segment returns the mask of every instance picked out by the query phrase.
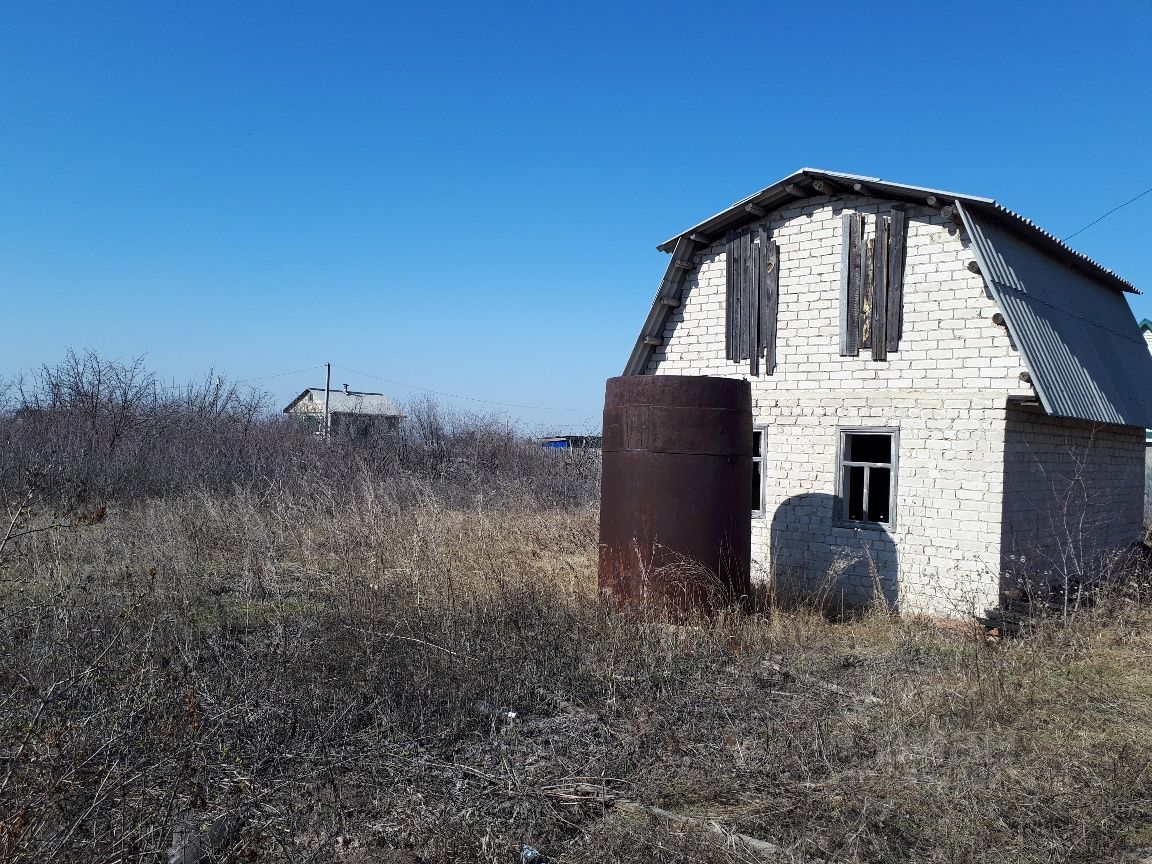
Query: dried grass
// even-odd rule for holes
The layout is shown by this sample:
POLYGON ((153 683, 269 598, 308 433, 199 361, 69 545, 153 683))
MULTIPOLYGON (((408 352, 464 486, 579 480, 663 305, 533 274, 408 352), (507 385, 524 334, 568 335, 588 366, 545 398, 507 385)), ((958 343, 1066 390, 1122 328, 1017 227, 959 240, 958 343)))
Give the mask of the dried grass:
POLYGON ((1152 630, 1143 607, 1122 603, 1042 625, 1024 639, 990 643, 978 631, 877 614, 832 624, 815 610, 770 608, 696 627, 630 622, 601 609, 593 592, 596 513, 587 507, 448 506, 413 489, 401 500, 385 487, 363 485, 341 505, 323 497, 195 495, 110 508, 104 521, 23 537, 3 564, 0 851, 5 861, 164 861, 174 844, 218 843, 216 861, 371 861, 394 849, 416 861, 516 861, 523 843, 565 862, 772 860, 739 835, 784 848, 777 860, 968 862, 995 856, 1019 862, 1114 861, 1146 844, 1152 819, 1147 759, 1152 751, 1152 630), (641 808, 657 808, 699 821, 668 822, 641 808))

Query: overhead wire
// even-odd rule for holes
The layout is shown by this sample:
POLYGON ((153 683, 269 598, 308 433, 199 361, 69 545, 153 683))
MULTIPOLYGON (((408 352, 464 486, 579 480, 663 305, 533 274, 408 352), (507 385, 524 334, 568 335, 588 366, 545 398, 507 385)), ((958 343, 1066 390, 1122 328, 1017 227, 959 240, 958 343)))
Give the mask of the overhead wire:
MULTIPOLYGON (((375 380, 448 398, 458 399, 497 406, 530 410, 540 410, 566 412, 590 412, 595 413, 593 409, 568 407, 544 406, 505 402, 443 391, 412 384, 381 376, 333 363, 333 368, 375 380)), ((322 364, 309 367, 266 375, 237 379, 237 383, 243 383, 266 380, 317 371, 325 368, 322 364)))
POLYGON ((411 384, 349 368, 338 364, 332 366, 343 371, 391 384, 445 397, 505 407, 533 410, 540 410, 566 412, 579 412, 588 413, 591 409, 583 408, 544 406, 504 402, 451 393, 411 384))
POLYGON ((1108 211, 1096 219, 1074 232, 1062 238, 1062 243, 1081 233, 1121 209, 1131 204, 1152 192, 1152 187, 1150 187, 1130 199, 1108 211))
POLYGON ((306 372, 313 371, 323 368, 322 364, 321 366, 313 366, 291 371, 276 373, 269 375, 244 378, 238 379, 238 383, 244 383, 252 381, 258 381, 298 374, 306 372))

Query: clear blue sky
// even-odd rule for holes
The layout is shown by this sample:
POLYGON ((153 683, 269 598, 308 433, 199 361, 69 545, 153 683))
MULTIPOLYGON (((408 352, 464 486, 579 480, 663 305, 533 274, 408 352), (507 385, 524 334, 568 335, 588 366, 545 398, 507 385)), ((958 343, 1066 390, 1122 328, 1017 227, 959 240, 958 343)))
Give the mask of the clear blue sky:
MULTIPOLYGON (((1152 184, 1152 2, 649 3, 52 2, 13 0, 0 6, 0 266, 6 337, 0 343, 0 374, 6 378, 85 347, 123 359, 144 353, 162 377, 183 380, 212 367, 240 379, 332 363, 400 381, 496 401, 583 409, 572 413, 509 409, 512 416, 559 430, 595 423, 605 378, 620 372, 666 264, 655 244, 801 166, 815 166, 994 197, 1062 237, 1152 184)), ((1152 194, 1077 237, 1072 244, 1152 293, 1152 194)), ((259 381, 282 399, 323 379, 317 371, 259 381)), ((408 398, 414 391, 338 370, 334 382, 408 398)), ((1137 317, 1152 317, 1152 298, 1133 300, 1137 317)))

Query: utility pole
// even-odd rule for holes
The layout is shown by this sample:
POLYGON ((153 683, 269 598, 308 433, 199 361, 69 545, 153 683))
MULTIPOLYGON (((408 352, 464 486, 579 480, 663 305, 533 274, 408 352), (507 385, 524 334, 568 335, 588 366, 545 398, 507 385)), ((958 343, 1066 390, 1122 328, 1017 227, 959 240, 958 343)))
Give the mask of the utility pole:
POLYGON ((331 376, 331 363, 326 363, 326 379, 325 390, 324 415, 322 433, 326 439, 330 434, 330 423, 329 404, 331 376))

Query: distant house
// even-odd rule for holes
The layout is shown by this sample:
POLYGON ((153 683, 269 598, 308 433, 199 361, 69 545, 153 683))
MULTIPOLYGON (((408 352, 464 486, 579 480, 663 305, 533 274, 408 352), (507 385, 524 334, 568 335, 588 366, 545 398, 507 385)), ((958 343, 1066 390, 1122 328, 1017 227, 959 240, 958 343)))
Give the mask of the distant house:
POLYGON ((902 611, 959 614, 991 606, 1018 583, 1092 575, 1094 558, 1123 548, 1142 532, 1145 430, 1152 426, 1152 320, 1138 326, 1125 298, 1134 286, 993 200, 826 171, 804 168, 661 244, 672 258, 628 361, 626 375, 711 375, 749 379, 754 416, 753 559, 776 586, 863 602, 879 594, 902 611))
MULTIPOLYGON (((331 436, 360 440, 364 440, 396 432, 403 417, 402 413, 388 397, 379 393, 350 391, 345 384, 341 390, 333 390, 328 393, 329 432, 331 436)), ((318 434, 322 431, 325 408, 325 388, 308 388, 282 410, 318 434)))

